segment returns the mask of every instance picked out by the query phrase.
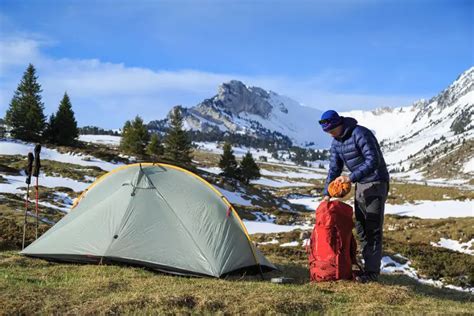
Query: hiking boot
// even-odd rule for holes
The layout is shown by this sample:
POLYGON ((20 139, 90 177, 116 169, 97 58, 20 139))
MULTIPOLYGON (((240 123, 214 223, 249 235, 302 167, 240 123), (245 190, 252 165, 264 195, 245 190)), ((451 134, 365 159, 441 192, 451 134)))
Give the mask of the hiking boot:
POLYGON ((378 276, 380 276, 376 273, 364 273, 359 276, 356 276, 355 281, 356 279, 356 282, 362 283, 377 282, 378 280, 378 276))
POLYGON ((364 274, 365 273, 361 270, 353 270, 354 279, 356 279, 364 274))

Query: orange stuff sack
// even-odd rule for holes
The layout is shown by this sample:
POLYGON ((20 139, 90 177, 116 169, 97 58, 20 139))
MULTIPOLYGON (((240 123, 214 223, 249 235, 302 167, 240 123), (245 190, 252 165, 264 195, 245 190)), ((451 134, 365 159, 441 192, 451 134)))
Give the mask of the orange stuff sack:
POLYGON ((329 184, 328 189, 328 191, 331 197, 343 197, 347 195, 351 190, 351 184, 349 183, 344 183, 337 181, 333 181, 329 184))

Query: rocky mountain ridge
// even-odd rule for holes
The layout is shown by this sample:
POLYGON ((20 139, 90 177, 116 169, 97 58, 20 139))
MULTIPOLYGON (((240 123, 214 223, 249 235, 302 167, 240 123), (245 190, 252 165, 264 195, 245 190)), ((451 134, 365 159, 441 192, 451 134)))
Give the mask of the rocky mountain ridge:
MULTIPOLYGON (((190 108, 179 107, 185 119, 184 127, 188 130, 206 133, 228 133, 244 135, 275 141, 279 138, 288 138, 294 145, 303 147, 322 148, 329 146, 330 138, 319 128, 317 121, 321 114, 320 110, 304 106, 288 97, 282 96, 272 91, 268 91, 258 87, 250 87, 239 81, 233 80, 222 84, 218 87, 216 95, 190 108)), ((167 123, 167 118, 163 120, 150 122, 149 128, 159 130, 165 127, 167 123)))

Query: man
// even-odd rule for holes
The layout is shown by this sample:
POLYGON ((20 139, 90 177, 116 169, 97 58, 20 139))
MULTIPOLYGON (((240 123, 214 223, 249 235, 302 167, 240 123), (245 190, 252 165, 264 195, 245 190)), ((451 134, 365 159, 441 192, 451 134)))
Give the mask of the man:
POLYGON ((324 200, 329 201, 328 184, 334 180, 346 183, 355 183, 355 206, 356 230, 361 242, 362 253, 365 263, 364 273, 356 279, 364 283, 378 280, 381 262, 384 213, 384 205, 387 198, 389 187, 389 176, 385 162, 377 140, 370 130, 357 124, 356 120, 352 118, 339 116, 336 111, 330 110, 323 113, 319 122, 324 131, 330 134, 333 138, 330 153, 330 166, 324 189, 324 200), (351 173, 348 177, 341 174, 345 164, 351 173))

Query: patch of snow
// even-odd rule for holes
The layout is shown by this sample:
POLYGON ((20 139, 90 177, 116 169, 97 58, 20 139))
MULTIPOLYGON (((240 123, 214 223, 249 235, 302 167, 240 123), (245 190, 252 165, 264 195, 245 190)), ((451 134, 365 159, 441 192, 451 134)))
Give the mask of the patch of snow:
POLYGON ((395 180, 400 180, 400 183, 409 183, 422 185, 426 185, 438 187, 456 187, 460 189, 473 190, 474 186, 468 184, 469 180, 465 179, 424 179, 421 173, 411 171, 404 174, 404 178, 398 177, 391 177, 395 180))
POLYGON ((293 212, 291 213, 298 212, 294 210, 291 206, 291 205, 284 203, 286 204, 281 203, 283 204, 280 204, 281 209, 285 210, 289 212, 293 212))
POLYGON ((91 176, 85 175, 84 178, 85 178, 87 182, 93 183, 97 178, 91 176))
POLYGON ((279 241, 275 239, 270 240, 272 241, 261 242, 257 244, 260 245, 264 245, 275 244, 279 244, 279 241))
POLYGON ((305 206, 306 208, 307 209, 314 212, 319 205, 322 200, 322 197, 302 197, 300 198, 294 198, 288 199, 289 202, 293 204, 296 204, 305 206))
POLYGON ((303 170, 300 172, 280 172, 267 170, 261 167, 260 171, 261 175, 268 176, 285 178, 308 179, 326 179, 328 173, 324 174, 313 172, 303 172, 303 170))
POLYGON ((64 207, 58 206, 48 202, 41 201, 37 203, 40 205, 40 213, 41 211, 41 206, 45 206, 46 207, 55 209, 60 211, 64 213, 68 213, 69 212, 71 207, 64 207))
POLYGON ((73 203, 73 201, 67 193, 61 192, 55 192, 54 194, 54 198, 55 202, 57 202, 68 205, 72 205, 73 203))
POLYGON ((452 200, 448 201, 417 201, 413 204, 394 205, 388 204, 385 205, 385 214, 393 214, 405 216, 413 216, 428 219, 435 219, 453 217, 470 217, 474 216, 474 201, 468 200, 463 201, 452 200))
MULTIPOLYGON (((451 285, 446 285, 442 282, 438 280, 426 279, 420 278, 417 272, 411 265, 411 261, 407 261, 405 264, 401 264, 395 261, 389 256, 383 256, 381 263, 381 272, 388 274, 403 274, 418 281, 420 283, 433 286, 440 288, 446 287, 452 289, 456 290, 470 293, 474 293, 474 287, 470 288, 464 288, 458 287, 451 285)), ((406 258, 400 256, 401 258, 406 259, 406 258)))
POLYGON ((270 233, 287 232, 292 231, 296 229, 300 229, 305 230, 312 229, 312 227, 308 225, 280 225, 272 223, 243 220, 243 222, 246 227, 249 234, 262 233, 270 233))
MULTIPOLYGON (((58 187, 67 187, 77 192, 81 192, 89 186, 90 184, 67 178, 50 176, 46 176, 42 173, 40 173, 39 178, 39 185, 42 186, 51 188, 58 187)), ((7 183, 0 183, 0 192, 9 193, 21 193, 21 189, 20 191, 19 188, 26 187, 25 176, 19 176, 3 175, 3 178, 9 182, 7 183)), ((32 177, 32 183, 29 188, 32 189, 35 180, 32 177)))
POLYGON ((61 192, 54 192, 54 201, 58 203, 63 204, 63 208, 66 210, 67 213, 69 211, 73 204, 75 199, 73 200, 67 193, 61 192))
POLYGON ((244 198, 242 193, 236 192, 232 192, 219 187, 215 185, 213 186, 224 195, 230 203, 235 204, 237 204, 245 206, 253 206, 251 202, 248 198, 244 198))
POLYGON ((471 157, 471 159, 467 161, 464 165, 463 170, 466 173, 470 173, 474 172, 474 157, 471 157))
POLYGON ((101 144, 115 146, 120 146, 121 136, 105 135, 79 135, 79 140, 84 142, 101 144))
POLYGON ((256 222, 257 221, 262 222, 266 222, 273 223, 275 222, 276 216, 272 214, 266 214, 262 212, 253 212, 253 213, 257 218, 256 222))
MULTIPOLYGON (((88 155, 70 153, 64 154, 59 152, 55 149, 50 149, 46 147, 42 147, 41 154, 41 159, 46 160, 52 160, 67 163, 75 164, 83 166, 96 166, 106 171, 110 171, 118 167, 122 163, 112 163, 104 161, 88 155)), ((10 140, 0 139, 0 155, 20 155, 27 156, 29 152, 33 152, 34 150, 35 144, 22 142, 14 140, 10 140)))
POLYGON ((440 247, 467 254, 472 255, 474 255, 474 249, 472 249, 473 244, 474 242, 474 238, 467 242, 463 243, 462 243, 456 240, 442 238, 436 243, 431 241, 431 245, 435 247, 440 247))
POLYGON ((299 242, 297 241, 294 241, 286 243, 280 245, 280 247, 295 247, 299 246, 299 242))
MULTIPOLYGON (((392 214, 404 216, 411 216, 428 219, 435 219, 453 217, 470 217, 474 216, 474 201, 470 200, 461 201, 455 200, 447 200, 443 201, 417 201, 413 204, 408 203, 400 205, 385 204, 385 214, 392 214)), ((303 197, 289 198, 288 201, 293 204, 304 205, 308 210, 313 211, 318 207, 321 201, 321 197, 303 197)), ((344 202, 350 205, 354 202, 351 200, 344 202)))
POLYGON ((283 180, 278 180, 266 178, 261 178, 257 180, 251 180, 250 183, 252 184, 256 184, 264 186, 279 188, 286 187, 295 187, 308 186, 312 186, 313 184, 301 182, 291 182, 283 180))
POLYGON ((26 185, 24 176, 22 181, 20 181, 16 179, 10 179, 11 176, 7 176, 3 175, 3 178, 9 182, 5 183, 0 183, 0 192, 3 193, 12 193, 10 194, 25 193, 26 191, 26 185), (25 189, 20 189, 20 187, 25 187, 25 189))
POLYGON ((199 167, 198 169, 214 174, 218 175, 219 174, 223 171, 218 167, 199 167))

